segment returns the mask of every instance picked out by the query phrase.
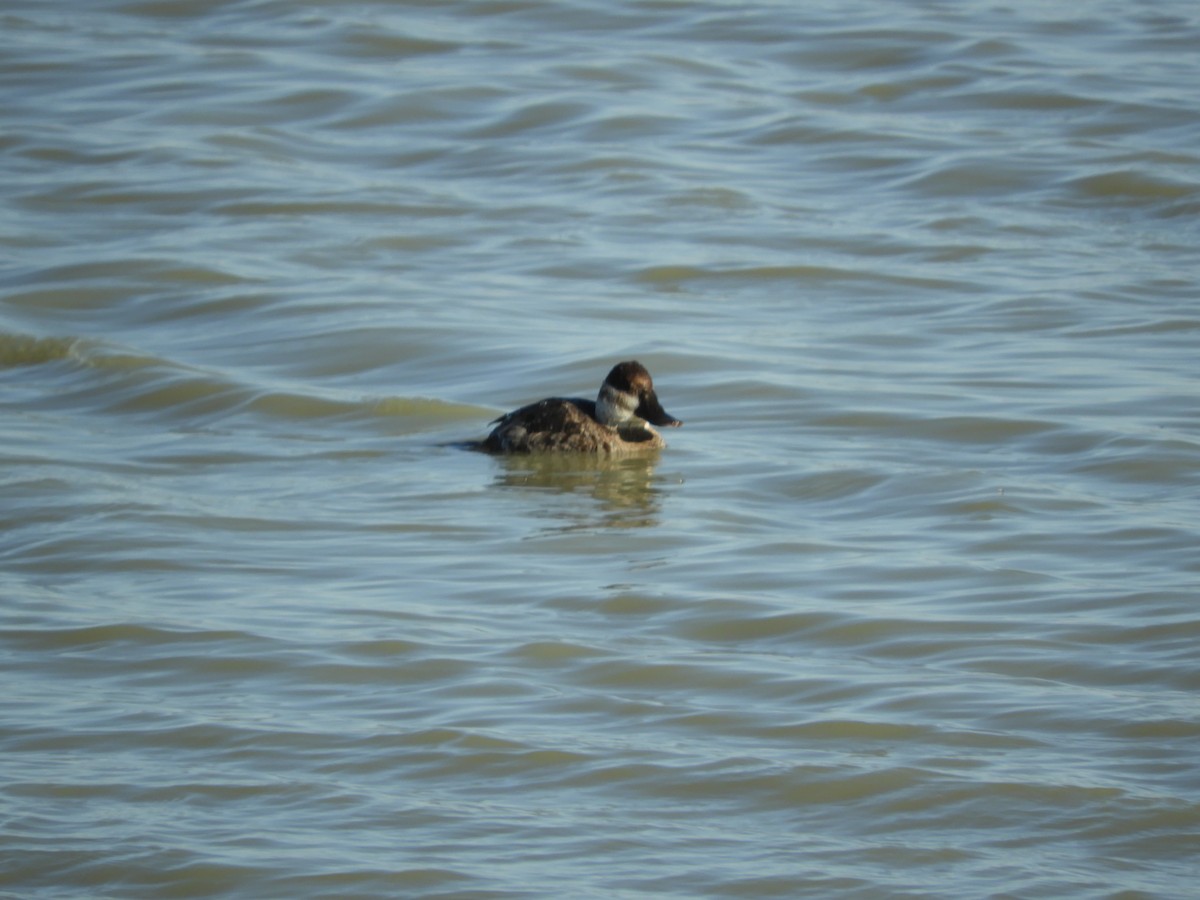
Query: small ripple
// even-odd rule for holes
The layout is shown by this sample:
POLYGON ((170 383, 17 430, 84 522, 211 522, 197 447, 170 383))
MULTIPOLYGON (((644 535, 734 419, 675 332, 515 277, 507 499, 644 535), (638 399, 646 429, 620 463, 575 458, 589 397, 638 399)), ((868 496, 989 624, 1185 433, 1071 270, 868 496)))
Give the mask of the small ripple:
POLYGON ((135 646, 141 648, 167 648, 218 645, 226 648, 231 641, 239 641, 248 637, 245 633, 236 631, 182 631, 134 623, 111 623, 74 628, 12 630, 0 632, 0 639, 11 641, 23 650, 61 652, 90 651, 105 647, 135 646))
POLYGON ((69 359, 77 341, 71 338, 37 338, 27 335, 4 333, 0 332, 0 369, 16 367, 34 366, 69 359))
POLYGON ((1136 169, 1123 169, 1070 179, 1065 183, 1084 198, 1099 200, 1113 200, 1134 204, 1159 204, 1165 201, 1179 201, 1193 199, 1200 195, 1200 183, 1186 182, 1155 175, 1136 169))
POLYGON ((354 30, 342 35, 340 41, 347 56, 351 58, 380 58, 390 62, 411 57, 453 53, 464 49, 467 45, 460 42, 395 33, 384 30, 354 30))
POLYGON ((897 434, 916 439, 955 443, 996 445, 1056 431, 1062 427, 1052 422, 1032 419, 973 416, 947 416, 926 418, 875 411, 829 413, 815 418, 811 422, 814 427, 897 434))
POLYGON ((935 169, 908 180, 904 187, 932 197, 994 195, 1009 195, 1014 192, 1031 190, 1048 184, 1053 168, 1042 168, 1020 159, 985 158, 955 163, 942 163, 935 169))
POLYGON ((565 101, 541 101, 524 105, 514 111, 508 112, 495 121, 475 128, 464 134, 466 138, 481 140, 525 135, 531 132, 551 131, 576 122, 590 114, 592 107, 585 103, 565 101))
POLYGON ((635 280, 654 287, 698 281, 709 281, 719 284, 730 282, 745 282, 749 284, 777 282, 796 282, 802 284, 843 281, 873 283, 895 286, 914 287, 952 291, 969 291, 971 286, 953 280, 923 276, 909 276, 881 271, 814 265, 758 266, 731 268, 709 268, 686 265, 659 265, 641 269, 634 274, 635 280))

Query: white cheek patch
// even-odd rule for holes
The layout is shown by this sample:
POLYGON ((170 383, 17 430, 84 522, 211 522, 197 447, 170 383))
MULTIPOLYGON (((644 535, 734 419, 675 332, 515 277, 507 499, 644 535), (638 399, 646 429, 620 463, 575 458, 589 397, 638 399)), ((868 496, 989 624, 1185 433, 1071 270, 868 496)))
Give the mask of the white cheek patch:
POLYGON ((620 392, 606 384, 602 388, 597 399, 596 416, 600 422, 610 425, 616 425, 629 419, 632 415, 637 406, 637 397, 620 392))

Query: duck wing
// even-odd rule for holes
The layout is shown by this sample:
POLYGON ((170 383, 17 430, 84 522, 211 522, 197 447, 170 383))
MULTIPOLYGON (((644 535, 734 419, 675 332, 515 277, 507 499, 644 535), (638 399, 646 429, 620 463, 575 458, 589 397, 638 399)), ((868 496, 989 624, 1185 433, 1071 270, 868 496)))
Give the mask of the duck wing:
POLYGON ((484 448, 492 452, 516 452, 552 449, 565 449, 580 436, 602 427, 595 421, 595 401, 571 398, 549 398, 520 408, 494 420, 495 428, 484 443, 484 448))

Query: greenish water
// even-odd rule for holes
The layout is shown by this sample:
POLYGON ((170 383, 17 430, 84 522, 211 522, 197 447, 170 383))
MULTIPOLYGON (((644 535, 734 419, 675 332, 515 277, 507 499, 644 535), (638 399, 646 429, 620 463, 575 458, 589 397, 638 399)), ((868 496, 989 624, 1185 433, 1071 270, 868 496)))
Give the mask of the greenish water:
POLYGON ((14 897, 908 897, 1183 898, 1193 894, 1199 845, 1200 394, 1197 390, 1200 16, 1190 3, 1099 4, 606 2, 96 3, 85 9, 28 0, 0 10, 0 670, 0 895, 14 897), (590 395, 616 360, 645 362, 666 408, 686 422, 660 455, 624 460, 494 458, 457 449, 500 412, 548 395, 590 395))

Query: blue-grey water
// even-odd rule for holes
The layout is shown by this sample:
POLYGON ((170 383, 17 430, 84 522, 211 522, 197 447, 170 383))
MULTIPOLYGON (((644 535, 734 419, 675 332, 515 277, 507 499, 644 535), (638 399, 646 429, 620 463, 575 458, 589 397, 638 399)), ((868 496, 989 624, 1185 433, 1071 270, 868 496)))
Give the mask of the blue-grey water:
POLYGON ((226 0, 5 0, 0 22, 0 896, 15 898, 1191 898, 1200 873, 1200 11, 1194 1, 1045 3, 726 0, 226 0), (501 412, 548 395, 591 395, 612 363, 633 357, 649 366, 666 409, 685 421, 661 454, 624 460, 496 458, 460 449, 501 412))

